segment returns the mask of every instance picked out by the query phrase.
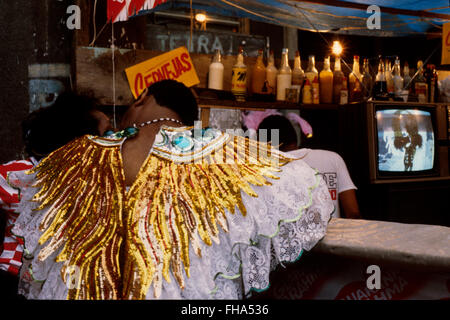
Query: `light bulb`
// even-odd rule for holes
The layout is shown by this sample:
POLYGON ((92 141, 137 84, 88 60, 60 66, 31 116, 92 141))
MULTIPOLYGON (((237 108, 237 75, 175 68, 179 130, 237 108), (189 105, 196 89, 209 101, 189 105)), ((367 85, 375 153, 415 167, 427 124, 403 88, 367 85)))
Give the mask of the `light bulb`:
POLYGON ((332 50, 333 54, 337 56, 340 56, 342 54, 343 50, 343 48, 339 41, 334 41, 333 43, 332 50))
POLYGON ((196 21, 200 22, 201 23, 206 21, 206 15, 202 13, 197 13, 195 16, 196 21))

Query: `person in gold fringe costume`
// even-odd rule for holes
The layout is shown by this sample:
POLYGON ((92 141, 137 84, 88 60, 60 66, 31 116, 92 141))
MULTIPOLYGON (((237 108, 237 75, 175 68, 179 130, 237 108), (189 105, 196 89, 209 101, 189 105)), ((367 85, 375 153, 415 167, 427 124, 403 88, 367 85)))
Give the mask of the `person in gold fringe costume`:
POLYGON ((296 261, 305 250, 310 250, 325 234, 330 215, 334 209, 326 186, 320 176, 303 161, 290 158, 268 144, 196 125, 198 110, 195 98, 187 87, 173 80, 165 80, 149 86, 123 116, 120 132, 109 132, 103 137, 86 135, 59 149, 43 160, 29 175, 37 184, 25 194, 20 218, 14 231, 24 237, 27 250, 31 253, 30 263, 35 281, 27 290, 26 298, 34 299, 241 299, 269 287, 269 274, 279 263, 296 261))

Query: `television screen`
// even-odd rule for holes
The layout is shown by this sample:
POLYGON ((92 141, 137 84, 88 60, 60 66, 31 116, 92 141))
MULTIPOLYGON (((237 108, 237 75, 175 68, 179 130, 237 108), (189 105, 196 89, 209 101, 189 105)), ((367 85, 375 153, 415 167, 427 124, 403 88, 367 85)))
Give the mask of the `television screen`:
POLYGON ((423 171, 432 170, 434 165, 435 149, 435 140, 432 121, 432 114, 428 111, 415 109, 385 108, 376 111, 376 115, 378 139, 378 171, 386 173, 416 172, 423 171))

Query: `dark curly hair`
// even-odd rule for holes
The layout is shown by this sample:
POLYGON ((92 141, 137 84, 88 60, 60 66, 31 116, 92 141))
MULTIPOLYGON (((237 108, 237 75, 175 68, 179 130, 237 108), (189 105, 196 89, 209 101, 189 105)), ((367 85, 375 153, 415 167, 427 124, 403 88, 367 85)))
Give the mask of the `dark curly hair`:
POLYGON ((87 134, 99 135, 98 128, 98 120, 93 114, 93 110, 98 110, 97 105, 95 100, 87 96, 79 95, 72 92, 63 92, 56 100, 54 104, 49 107, 39 109, 29 114, 22 122, 22 133, 25 146, 25 151, 30 156, 40 159, 74 139, 87 134))
POLYGON ((272 141, 271 132, 272 129, 278 129, 279 137, 280 149, 284 151, 284 147, 289 146, 287 145, 293 144, 297 145, 297 135, 295 130, 289 119, 283 116, 279 115, 272 115, 265 118, 258 127, 258 132, 260 128, 261 129, 267 129, 267 141, 272 141))
POLYGON ((196 99, 190 89, 180 82, 173 80, 163 80, 153 84, 148 87, 148 96, 152 95, 160 106, 166 107, 174 111, 178 114, 185 125, 192 126, 197 119, 198 121, 198 107, 196 99))

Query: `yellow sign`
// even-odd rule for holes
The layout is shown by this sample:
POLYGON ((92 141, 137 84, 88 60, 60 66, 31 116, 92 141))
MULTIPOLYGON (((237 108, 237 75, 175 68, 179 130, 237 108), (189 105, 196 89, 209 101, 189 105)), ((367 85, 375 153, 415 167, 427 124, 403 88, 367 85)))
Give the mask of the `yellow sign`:
POLYGON ((450 64, 450 21, 449 23, 445 23, 443 26, 443 30, 442 35, 443 36, 442 41, 442 59, 441 64, 450 64))
POLYGON ((189 54, 188 50, 184 47, 180 47, 171 51, 138 64, 129 68, 125 69, 126 74, 128 79, 129 85, 134 97, 138 98, 145 88, 156 82, 163 80, 170 79, 176 80, 183 83, 188 87, 201 83, 200 82, 189 54))

